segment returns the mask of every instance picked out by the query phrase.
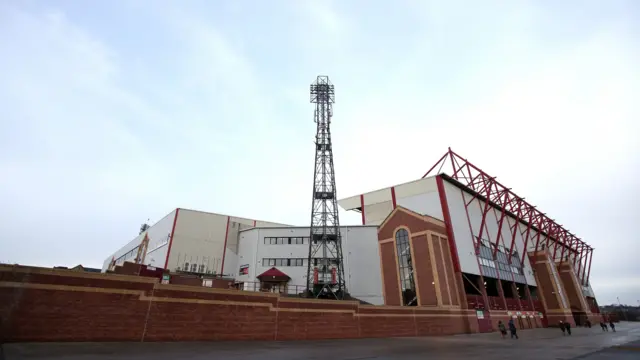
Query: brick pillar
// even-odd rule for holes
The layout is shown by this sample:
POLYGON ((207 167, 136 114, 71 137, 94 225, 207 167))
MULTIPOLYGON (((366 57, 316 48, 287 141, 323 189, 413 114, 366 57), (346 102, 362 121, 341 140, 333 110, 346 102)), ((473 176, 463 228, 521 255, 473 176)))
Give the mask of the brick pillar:
POLYGON ((384 241, 380 241, 379 244, 380 257, 382 276, 384 301, 385 305, 393 305, 398 306, 402 305, 401 290, 399 282, 397 259, 396 255, 395 242, 392 240, 388 240, 384 241))
POLYGON ((485 310, 490 311, 490 306, 489 302, 488 297, 484 283, 484 277, 480 275, 478 278, 478 287, 480 290, 482 294, 485 307, 485 310))
POLYGON ((545 308, 546 315, 550 326, 556 326, 561 320, 569 323, 573 326, 576 326, 571 312, 569 302, 566 297, 566 294, 555 264, 552 260, 547 249, 536 252, 531 252, 528 254, 535 272, 535 276, 539 294, 545 308))
POLYGON ((502 286, 502 284, 501 280, 498 279, 496 282, 498 293, 505 310, 508 309, 507 303, 506 300, 502 286))
POLYGON ((563 284, 570 307, 572 311, 585 312, 583 322, 587 318, 593 318, 593 315, 585 297, 582 291, 582 287, 572 264, 568 261, 563 261, 557 264, 557 268, 562 285, 563 284))
POLYGON ((517 300, 518 306, 518 308, 521 312, 523 309, 520 297, 515 282, 510 282, 512 290, 512 292, 517 300))

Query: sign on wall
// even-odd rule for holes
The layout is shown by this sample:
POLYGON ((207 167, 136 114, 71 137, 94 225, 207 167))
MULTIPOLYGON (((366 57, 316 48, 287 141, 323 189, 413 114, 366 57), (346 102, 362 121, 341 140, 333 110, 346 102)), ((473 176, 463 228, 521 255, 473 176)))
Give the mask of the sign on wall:
POLYGON ((241 265, 239 271, 239 275, 248 275, 249 273, 249 265, 247 264, 245 265, 241 265))

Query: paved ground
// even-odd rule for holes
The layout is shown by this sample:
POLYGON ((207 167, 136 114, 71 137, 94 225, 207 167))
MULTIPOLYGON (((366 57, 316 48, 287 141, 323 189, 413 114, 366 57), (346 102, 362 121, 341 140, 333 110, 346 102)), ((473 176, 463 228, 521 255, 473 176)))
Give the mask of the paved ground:
POLYGON ((559 329, 537 329, 520 332, 520 340, 502 339, 496 333, 437 337, 320 341, 282 342, 223 342, 201 343, 74 343, 4 344, 4 355, 6 360, 23 359, 117 359, 148 360, 181 359, 264 360, 276 359, 281 360, 305 359, 340 360, 443 359, 451 360, 462 359, 502 359, 525 360, 542 359, 546 360, 569 359, 594 360, 612 359, 623 360, 640 359, 640 323, 620 323, 616 333, 610 332, 603 333, 599 327, 573 329, 573 335, 563 337, 559 329))

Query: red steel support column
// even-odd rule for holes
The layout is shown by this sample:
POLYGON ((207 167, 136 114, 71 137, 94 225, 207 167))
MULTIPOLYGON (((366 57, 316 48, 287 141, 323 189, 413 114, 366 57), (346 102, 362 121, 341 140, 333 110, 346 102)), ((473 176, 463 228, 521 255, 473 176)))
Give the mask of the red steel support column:
POLYGON ((592 258, 593 252, 594 249, 592 248, 589 255, 589 263, 587 272, 586 283, 589 284, 590 271, 592 262, 592 258))
MULTIPOLYGON (((511 244, 509 249, 508 262, 510 265, 512 262, 512 254, 515 242, 516 234, 516 233, 519 229, 519 224, 521 220, 522 207, 523 203, 518 197, 516 200, 518 204, 518 208, 516 216, 515 222, 511 230, 511 244)), ((526 253, 526 247, 523 251, 526 253)))
MULTIPOLYGON (((493 186, 493 182, 490 182, 490 183, 487 189, 487 191, 486 198, 483 209, 481 206, 482 214, 482 218, 481 220, 479 233, 477 237, 477 241, 478 247, 479 249, 479 245, 482 240, 482 236, 485 228, 486 226, 486 220, 487 212, 488 214, 490 208, 489 201, 489 197, 491 190, 493 186)), ((476 199, 472 199, 473 202, 476 199)))
POLYGON ((573 259, 573 264, 575 270, 577 267, 577 263, 579 255, 579 251, 578 251, 580 243, 579 239, 573 235, 572 240, 572 245, 569 251, 574 254, 573 259))
POLYGON ((391 187, 390 190, 391 190, 391 194, 393 209, 395 209, 397 205, 396 202, 396 200, 395 187, 391 187))
POLYGON ((226 251, 228 238, 230 222, 230 216, 227 216, 227 220, 225 236, 223 248, 223 254, 222 258, 221 267, 220 276, 223 276, 224 274, 224 267, 226 251))
POLYGON ((553 255, 553 260, 555 263, 557 254, 558 247, 561 241, 560 236, 558 230, 560 229, 556 226, 554 227, 553 227, 549 236, 551 238, 553 234, 553 236, 555 240, 555 243, 553 255))
POLYGON ((591 249, 590 246, 587 250, 587 253, 585 253, 585 265, 582 272, 581 281, 582 285, 584 283, 586 272, 588 264, 588 257, 590 256, 589 254, 591 253, 591 249))
MULTIPOLYGON (((504 207, 505 206, 501 206, 501 214, 500 218, 498 222, 498 230, 496 238, 496 244, 493 252, 493 256, 495 259, 498 249, 498 248, 502 233, 502 227, 506 213, 504 207)), ((508 192, 505 192, 504 196, 506 200, 508 197, 508 192)), ((494 210, 494 214, 495 216, 495 212, 494 210)))
POLYGON ((436 183, 438 191, 443 215, 443 219, 445 223, 449 245, 453 263, 454 271, 459 272, 461 271, 456 243, 452 226, 451 218, 447 199, 444 185, 444 181, 441 176, 436 176, 436 183))
POLYGON ((164 268, 167 269, 171 250, 175 231, 176 226, 180 209, 176 207, 176 212, 172 226, 172 229, 170 235, 169 241, 166 258, 165 261, 164 268))
POLYGON ((543 227, 545 224, 543 215, 539 215, 538 219, 537 220, 537 230, 536 241, 535 250, 533 251, 537 252, 539 249, 540 238, 542 234, 543 228, 543 227))
POLYGON ((571 243, 572 245, 573 240, 566 231, 567 230, 562 230, 564 231, 566 236, 565 239, 569 240, 564 244, 567 246, 563 246, 561 254, 561 261, 564 261, 565 259, 564 255, 566 249, 570 249, 571 243))
POLYGON ((580 273, 582 268, 582 264, 584 248, 585 243, 581 243, 580 246, 580 251, 577 257, 578 259, 578 268, 576 274, 577 277, 580 273))
POLYGON ((364 196, 365 195, 360 195, 361 209, 361 210, 362 225, 365 225, 365 219, 366 221, 365 214, 364 196))
POLYGON ((521 257, 521 262, 524 266, 525 262, 524 263, 526 255, 527 257, 528 249, 528 242, 530 237, 530 233, 533 221, 534 221, 534 214, 532 214, 534 210, 532 206, 529 210, 530 214, 528 217, 529 219, 527 229, 525 234, 524 245, 523 253, 521 257))

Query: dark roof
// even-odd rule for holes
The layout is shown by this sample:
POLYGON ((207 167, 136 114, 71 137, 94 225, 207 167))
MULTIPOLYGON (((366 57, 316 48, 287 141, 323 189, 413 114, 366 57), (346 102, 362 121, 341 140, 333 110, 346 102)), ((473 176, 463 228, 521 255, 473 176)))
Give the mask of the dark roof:
POLYGON ((272 277, 279 278, 291 278, 286 274, 274 267, 272 267, 272 268, 257 276, 257 278, 269 277, 274 278, 272 277))

